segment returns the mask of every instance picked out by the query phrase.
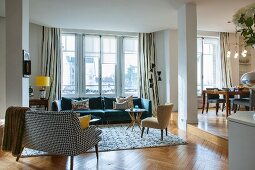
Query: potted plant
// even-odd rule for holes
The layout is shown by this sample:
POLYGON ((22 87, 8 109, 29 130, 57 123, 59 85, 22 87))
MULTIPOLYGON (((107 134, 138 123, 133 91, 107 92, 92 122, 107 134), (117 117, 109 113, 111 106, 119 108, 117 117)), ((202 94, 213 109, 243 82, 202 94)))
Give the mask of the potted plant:
POLYGON ((254 48, 255 48, 255 3, 252 4, 247 6, 240 9, 234 14, 233 18, 233 22, 236 26, 238 32, 241 32, 241 36, 244 38, 245 46, 250 46, 254 48))

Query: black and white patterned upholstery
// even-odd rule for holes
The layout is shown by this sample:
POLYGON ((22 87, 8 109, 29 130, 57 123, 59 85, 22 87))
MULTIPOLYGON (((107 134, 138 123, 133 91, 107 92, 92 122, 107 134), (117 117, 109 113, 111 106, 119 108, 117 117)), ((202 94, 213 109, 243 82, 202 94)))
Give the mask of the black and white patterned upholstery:
POLYGON ((100 135, 102 131, 94 126, 90 126, 86 129, 82 129, 80 125, 79 120, 75 112, 58 112, 50 111, 34 112, 30 111, 25 113, 25 130, 23 140, 23 147, 29 148, 47 152, 53 155, 62 155, 73 156, 78 155, 85 152, 97 144, 101 139, 100 135))

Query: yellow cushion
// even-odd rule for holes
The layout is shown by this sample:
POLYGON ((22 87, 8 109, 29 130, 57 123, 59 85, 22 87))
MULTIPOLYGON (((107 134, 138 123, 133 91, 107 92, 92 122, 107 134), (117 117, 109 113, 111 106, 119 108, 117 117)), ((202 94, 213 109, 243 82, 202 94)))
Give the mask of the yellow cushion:
POLYGON ((85 116, 79 117, 80 124, 83 129, 87 128, 89 126, 90 118, 91 120, 91 115, 89 115, 85 116))

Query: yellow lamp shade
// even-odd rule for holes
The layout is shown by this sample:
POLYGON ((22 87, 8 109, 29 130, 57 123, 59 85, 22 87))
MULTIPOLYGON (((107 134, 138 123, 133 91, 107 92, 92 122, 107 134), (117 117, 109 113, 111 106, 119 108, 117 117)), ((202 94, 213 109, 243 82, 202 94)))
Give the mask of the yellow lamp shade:
POLYGON ((47 87, 45 86, 50 86, 50 77, 44 76, 37 76, 36 79, 36 86, 47 87))

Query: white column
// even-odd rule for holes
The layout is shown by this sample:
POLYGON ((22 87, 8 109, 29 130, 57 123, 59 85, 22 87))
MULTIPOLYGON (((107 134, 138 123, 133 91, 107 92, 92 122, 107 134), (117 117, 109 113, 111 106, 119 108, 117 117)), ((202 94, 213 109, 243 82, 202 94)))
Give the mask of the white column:
POLYGON ((20 106, 29 106, 29 78, 23 78, 23 60, 22 51, 23 49, 27 51, 29 50, 29 0, 6 0, 6 59, 6 107, 13 106, 13 105, 20 106))
POLYGON ((178 125, 181 130, 186 130, 187 123, 197 123, 197 54, 196 56, 197 48, 197 22, 196 5, 191 3, 187 3, 181 7, 178 11, 178 125))

